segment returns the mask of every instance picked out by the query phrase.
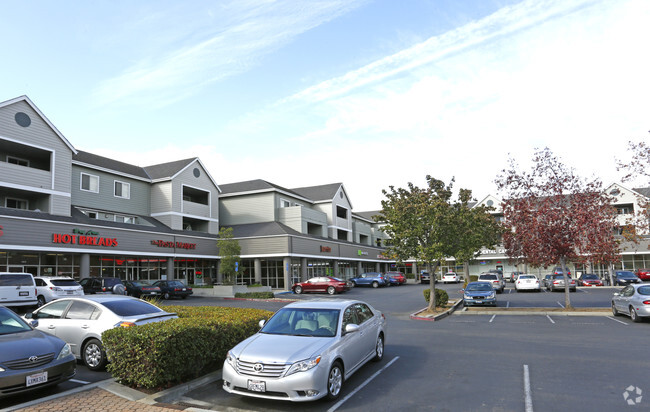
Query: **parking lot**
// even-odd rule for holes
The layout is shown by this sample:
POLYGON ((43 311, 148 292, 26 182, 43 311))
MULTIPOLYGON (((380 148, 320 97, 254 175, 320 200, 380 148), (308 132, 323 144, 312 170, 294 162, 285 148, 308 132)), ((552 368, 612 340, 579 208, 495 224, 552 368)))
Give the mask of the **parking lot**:
MULTIPOLYGON (((650 389, 645 372, 650 365, 643 351, 650 329, 650 322, 634 323, 627 317, 613 317, 610 312, 597 316, 567 316, 563 314, 525 315, 456 313, 438 322, 411 320, 411 314, 426 306, 422 292, 428 285, 410 284, 402 286, 375 289, 357 287, 343 294, 332 296, 324 294, 282 295, 283 301, 258 301, 192 297, 186 300, 167 301, 163 304, 252 307, 276 310, 293 300, 350 298, 364 300, 386 314, 388 322, 384 361, 366 364, 346 382, 339 402, 318 402, 299 405, 301 410, 312 411, 356 410, 521 411, 585 410, 609 411, 632 407, 641 410, 650 410, 650 389)), ((221 389, 220 381, 196 389, 177 401, 179 409, 191 406, 211 410, 245 410, 276 411, 295 410, 296 404, 230 395, 221 389)), ((508 289, 498 296, 498 308, 558 308, 565 302, 562 292, 516 293, 508 283, 508 289)), ((573 306, 579 308, 608 308, 614 288, 579 288, 571 297, 573 306)), ((461 284, 439 285, 453 298, 460 297, 461 284)))

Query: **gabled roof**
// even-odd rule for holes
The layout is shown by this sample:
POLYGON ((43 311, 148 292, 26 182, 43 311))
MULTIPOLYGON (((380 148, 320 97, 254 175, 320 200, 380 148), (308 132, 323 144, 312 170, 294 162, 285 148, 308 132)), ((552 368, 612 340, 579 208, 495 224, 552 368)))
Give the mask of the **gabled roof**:
POLYGON ((650 198, 650 187, 646 188, 634 188, 633 190, 642 195, 646 197, 646 198, 650 198))
POLYGON ((303 236, 305 235, 279 222, 263 222, 261 223, 244 224, 240 225, 224 226, 225 227, 231 227, 233 230, 233 237, 238 238, 271 236, 286 235, 303 236))
POLYGON ((338 191, 341 187, 343 183, 334 183, 330 184, 314 186, 297 188, 291 189, 295 192, 307 198, 314 200, 315 202, 330 201, 335 197, 338 191))
POLYGON ((150 180, 149 176, 143 168, 138 166, 133 165, 83 151, 78 151, 77 154, 73 155, 73 162, 80 165, 85 165, 92 166, 107 170, 129 175, 142 179, 150 180))
POLYGON ((371 222, 376 223, 373 218, 375 216, 380 216, 382 211, 378 210, 376 211, 355 212, 352 213, 352 214, 359 217, 367 220, 371 222))
POLYGON ((164 163, 144 167, 144 169, 149 176, 153 180, 159 180, 170 179, 183 170, 199 158, 194 157, 194 158, 185 159, 164 163))
POLYGON ((294 191, 261 179, 259 179, 220 185, 222 192, 222 197, 236 196, 249 194, 271 192, 275 191, 280 193, 284 193, 294 197, 299 198, 309 203, 313 203, 312 199, 306 198, 294 191))
POLYGON ((4 107, 23 101, 29 105, 47 124, 52 130, 64 143, 75 155, 77 151, 63 135, 49 120, 38 108, 26 95, 24 95, 0 103, 0 108, 4 107))

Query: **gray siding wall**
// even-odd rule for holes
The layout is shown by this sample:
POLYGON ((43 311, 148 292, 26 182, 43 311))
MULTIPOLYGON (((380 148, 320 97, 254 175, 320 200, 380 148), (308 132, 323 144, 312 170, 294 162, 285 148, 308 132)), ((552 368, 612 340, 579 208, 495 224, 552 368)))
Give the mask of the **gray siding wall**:
POLYGON ((280 236, 278 237, 269 237, 261 239, 240 239, 239 243, 241 247, 241 256, 254 255, 261 256, 259 255, 287 254, 289 250, 289 236, 280 236))
POLYGON ((260 194, 254 194, 246 196, 241 196, 222 198, 219 203, 220 205, 219 213, 221 226, 227 226, 254 223, 275 221, 275 197, 273 193, 264 193, 260 194))
POLYGON ((85 167, 74 165, 72 171, 72 197, 73 203, 77 206, 126 214, 127 215, 148 215, 150 208, 150 183, 85 167), (99 177, 99 192, 97 193, 81 190, 81 173, 97 176, 99 177), (119 198, 114 195, 115 180, 130 184, 130 199, 119 198))
POLYGON ((201 210, 205 209, 207 213, 201 214, 202 217, 207 217, 218 220, 219 216, 219 194, 217 188, 209 177, 207 172, 203 169, 199 163, 195 162, 173 179, 173 190, 174 194, 173 211, 178 212, 182 212, 182 201, 183 185, 210 192, 209 208, 202 208, 198 207, 192 210, 197 214, 201 210), (199 169, 199 177, 194 177, 194 168, 199 169))
POLYGON ((311 223, 319 225, 324 229, 321 236, 326 236, 327 216, 323 213, 306 207, 298 206, 288 207, 278 208, 278 221, 286 225, 299 232, 306 234, 308 233, 308 223, 311 223))
POLYGON ((353 222, 354 234, 354 242, 361 243, 360 239, 361 235, 367 236, 367 244, 371 244, 372 240, 372 229, 371 225, 362 221, 356 220, 353 222))
MULTIPOLYGON (((34 187, 38 189, 46 189, 69 194, 71 190, 71 184, 70 180, 72 153, 70 148, 30 106, 25 102, 18 102, 0 109, 0 137, 17 141, 51 151, 53 158, 53 167, 45 182, 40 170, 36 170, 31 173, 24 173, 14 174, 13 172, 0 174, 0 182, 11 176, 20 178, 19 184, 34 187), (14 117, 17 112, 27 113, 31 120, 29 127, 23 127, 17 124, 14 117), (55 173, 52 185, 51 173, 55 173), (33 177, 36 181, 30 181, 29 176, 33 177)), ((71 198, 66 196, 53 195, 50 197, 55 197, 54 201, 49 202, 52 209, 48 211, 52 214, 70 216, 71 198)), ((16 165, 5 165, 19 167, 23 170, 25 168, 16 165)))
MULTIPOLYGON (((166 182, 157 183, 153 184, 151 188, 151 214, 162 213, 169 212, 173 210, 172 205, 172 181, 164 181, 166 182)), ((158 216, 157 218, 162 221, 158 216)))

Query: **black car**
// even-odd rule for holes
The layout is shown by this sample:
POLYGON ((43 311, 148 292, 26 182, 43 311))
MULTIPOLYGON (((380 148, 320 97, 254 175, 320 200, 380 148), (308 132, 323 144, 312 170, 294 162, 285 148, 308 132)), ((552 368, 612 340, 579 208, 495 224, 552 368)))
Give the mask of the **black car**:
POLYGON ((34 390, 64 382, 75 376, 76 370, 76 360, 69 344, 57 337, 34 329, 16 314, 4 306, 0 306, 0 371, 0 399, 6 396, 34 390))
POLYGON ((123 282, 126 287, 126 295, 139 298, 144 297, 156 297, 161 295, 161 289, 157 286, 151 285, 149 282, 140 280, 135 280, 131 281, 125 281, 123 282))
POLYGON ((629 271, 615 271, 613 278, 614 286, 618 285, 621 286, 625 286, 631 284, 637 283, 641 283, 641 281, 633 272, 629 271))
POLYGON ((121 295, 126 294, 126 288, 121 279, 113 277, 107 277, 101 278, 98 277, 94 278, 82 278, 79 283, 83 288, 85 294, 109 293, 121 295))
POLYGON ((173 297, 179 297, 184 299, 193 294, 191 287, 186 286, 183 282, 176 280, 158 280, 152 284, 160 288, 161 294, 164 299, 169 299, 173 297))

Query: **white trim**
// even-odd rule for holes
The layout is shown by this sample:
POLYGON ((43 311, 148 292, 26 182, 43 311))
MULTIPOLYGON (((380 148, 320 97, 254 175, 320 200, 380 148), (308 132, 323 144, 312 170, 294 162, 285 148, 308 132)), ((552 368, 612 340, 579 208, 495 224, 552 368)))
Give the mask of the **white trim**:
POLYGON ((248 191, 238 192, 224 194, 220 194, 221 198, 244 196, 257 194, 268 193, 277 193, 294 198, 298 199, 313 205, 315 203, 314 201, 292 193, 274 188, 267 188, 261 189, 248 191))
POLYGON ((29 200, 25 199, 17 198, 8 196, 6 197, 5 198, 5 202, 4 207, 16 210, 29 210, 29 200), (8 200, 12 200, 18 202, 25 202, 26 207, 24 209, 22 208, 11 208, 7 206, 7 202, 8 200))
MULTIPOLYGON (((129 200, 131 191, 130 188, 130 184, 129 182, 125 182, 118 180, 114 179, 113 188, 113 196, 117 198, 129 200), (128 188, 128 196, 120 196, 116 195, 115 190, 116 192, 116 183, 119 183, 124 186, 125 184, 128 188)), ((123 186, 122 188, 122 192, 124 190, 123 186)))
POLYGON ((66 197, 71 197, 71 193, 57 191, 49 189, 45 189, 29 186, 14 184, 6 182, 0 182, 0 187, 5 187, 15 189, 23 190, 33 192, 48 194, 66 197))
POLYGON ((186 214, 178 212, 164 212, 160 213, 156 213, 150 214, 151 217, 166 216, 177 216, 193 218, 199 220, 209 221, 214 222, 219 222, 219 219, 214 219, 210 217, 186 214))
POLYGON ((98 176, 83 172, 80 172, 80 191, 94 193, 99 193, 100 179, 100 177, 98 176), (83 186, 83 175, 86 175, 90 177, 94 177, 97 178, 97 189, 96 191, 88 189, 84 189, 83 186))
POLYGON ((352 232, 352 229, 351 229, 340 227, 333 225, 329 225, 327 229, 332 228, 339 230, 343 230, 348 232, 352 232))
MULTIPOLYGON (((84 167, 86 168, 108 173, 128 178, 145 182, 150 183, 154 182, 150 179, 122 172, 107 168, 101 167, 91 164, 75 160, 72 160, 72 164, 78 166, 84 167)), ((138 165, 134 167, 139 167, 138 165)))

